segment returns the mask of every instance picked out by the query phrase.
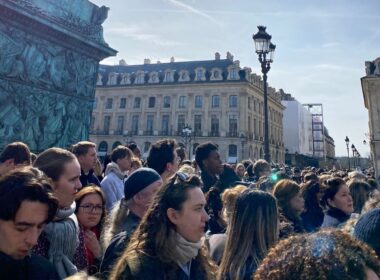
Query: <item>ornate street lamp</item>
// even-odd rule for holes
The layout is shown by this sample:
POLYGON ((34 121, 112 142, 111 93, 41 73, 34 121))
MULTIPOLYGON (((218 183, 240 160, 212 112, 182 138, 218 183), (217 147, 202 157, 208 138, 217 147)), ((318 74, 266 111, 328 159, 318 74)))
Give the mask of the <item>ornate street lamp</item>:
POLYGON ((355 158, 355 153, 356 149, 354 144, 351 145, 353 159, 354 161, 354 169, 356 165, 355 158))
POLYGON ((185 146, 185 147, 188 151, 188 159, 191 159, 191 153, 190 149, 191 143, 193 137, 192 136, 192 131, 191 127, 187 124, 186 125, 182 130, 182 134, 184 138, 185 146))
POLYGON ((349 144, 350 140, 349 140, 348 136, 346 136, 345 141, 347 149, 348 159, 348 170, 350 170, 350 163, 349 148, 349 144))
POLYGON ((270 156, 269 145, 269 131, 268 112, 267 89, 267 74, 270 69, 270 65, 273 61, 273 57, 276 46, 271 43, 271 36, 266 31, 266 26, 258 26, 258 32, 252 36, 255 44, 256 53, 258 54, 258 59, 261 65, 261 70, 263 74, 264 101, 264 157, 267 162, 271 162, 270 156))

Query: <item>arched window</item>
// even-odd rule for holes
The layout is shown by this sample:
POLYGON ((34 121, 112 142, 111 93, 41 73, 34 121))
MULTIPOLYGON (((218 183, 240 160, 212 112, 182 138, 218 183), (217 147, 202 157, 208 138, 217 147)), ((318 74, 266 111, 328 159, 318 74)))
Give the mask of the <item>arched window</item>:
POLYGON ((101 157, 102 157, 106 156, 108 149, 108 145, 106 141, 101 141, 98 147, 98 156, 101 157))
POLYGON ((116 148, 117 146, 122 145, 122 143, 118 141, 117 141, 115 142, 114 142, 112 146, 112 150, 116 148))

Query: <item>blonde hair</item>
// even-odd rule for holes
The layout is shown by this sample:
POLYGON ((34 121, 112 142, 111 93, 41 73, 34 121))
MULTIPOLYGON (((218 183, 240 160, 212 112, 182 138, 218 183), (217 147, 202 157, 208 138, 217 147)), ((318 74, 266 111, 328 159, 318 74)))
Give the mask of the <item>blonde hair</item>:
POLYGON ((247 187, 243 185, 236 185, 235 187, 228 189, 227 189, 223 192, 221 197, 223 205, 222 216, 227 223, 232 214, 233 213, 237 197, 240 194, 247 189, 247 187))

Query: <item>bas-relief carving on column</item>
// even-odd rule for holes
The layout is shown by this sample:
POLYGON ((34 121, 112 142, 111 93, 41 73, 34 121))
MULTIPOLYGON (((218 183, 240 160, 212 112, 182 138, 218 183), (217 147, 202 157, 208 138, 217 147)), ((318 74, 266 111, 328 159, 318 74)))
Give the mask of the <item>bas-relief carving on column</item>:
MULTIPOLYGON (((12 141, 25 141, 33 151, 39 151, 54 146, 66 147, 78 141, 87 139, 94 96, 97 73, 98 60, 78 53, 73 49, 68 49, 15 27, 11 24, 0 21, 0 28, 0 148, 12 141)), ((41 7, 36 7, 44 1, 34 0, 32 1, 14 1, 15 5, 23 4, 25 8, 29 8, 37 14, 41 7)), ((12 1, 0 0, 0 9, 12 1)), ((85 2, 89 5, 88 1, 77 1, 76 4, 85 2)), ((108 55, 112 54, 113 49, 109 49, 108 55)), ((99 18, 95 21, 100 22, 99 18)))

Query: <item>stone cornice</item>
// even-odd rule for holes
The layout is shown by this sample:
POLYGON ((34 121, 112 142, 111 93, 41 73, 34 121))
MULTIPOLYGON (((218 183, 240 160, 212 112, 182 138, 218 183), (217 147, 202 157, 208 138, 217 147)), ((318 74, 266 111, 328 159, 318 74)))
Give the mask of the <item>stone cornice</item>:
MULTIPOLYGON (((92 31, 87 28, 83 25, 76 25, 69 21, 65 21, 57 17, 53 17, 43 12, 28 1, 14 0, 0 0, 0 18, 5 22, 27 32, 38 36, 63 46, 69 49, 73 49, 95 59, 100 60, 106 57, 116 55, 117 51, 109 47, 102 38, 94 38, 95 35, 91 35, 92 31)), ((96 27, 99 28, 98 32, 101 33, 101 24, 96 27)))

